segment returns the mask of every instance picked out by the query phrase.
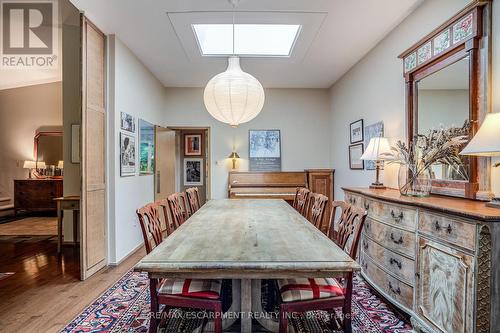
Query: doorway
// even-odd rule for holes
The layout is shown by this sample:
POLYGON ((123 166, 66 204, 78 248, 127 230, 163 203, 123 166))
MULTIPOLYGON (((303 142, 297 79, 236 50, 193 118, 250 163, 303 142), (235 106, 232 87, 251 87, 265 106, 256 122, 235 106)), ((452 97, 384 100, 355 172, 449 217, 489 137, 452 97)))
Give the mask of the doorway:
POLYGON ((210 138, 210 127, 172 127, 164 128, 157 125, 155 138, 156 144, 155 143, 156 150, 155 155, 156 161, 155 184, 155 200, 164 199, 169 195, 175 192, 182 192, 191 187, 197 187, 200 195, 200 200, 202 204, 211 198, 210 138))

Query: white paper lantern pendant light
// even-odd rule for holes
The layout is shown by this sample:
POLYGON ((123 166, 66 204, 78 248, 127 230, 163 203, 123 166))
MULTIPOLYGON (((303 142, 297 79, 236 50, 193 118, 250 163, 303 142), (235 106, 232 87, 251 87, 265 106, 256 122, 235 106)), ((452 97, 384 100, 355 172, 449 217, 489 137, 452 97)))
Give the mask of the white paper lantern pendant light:
MULTIPOLYGON (((234 55, 228 58, 228 66, 225 72, 218 74, 211 79, 206 86, 204 92, 204 103, 208 112, 216 119, 233 127, 237 127, 240 124, 248 122, 257 116, 263 108, 265 97, 264 90, 261 84, 256 78, 242 70, 240 66, 240 58, 234 55)), ((233 13, 233 55, 234 53, 234 11, 233 13)), ((234 9, 236 1, 231 1, 234 9)))

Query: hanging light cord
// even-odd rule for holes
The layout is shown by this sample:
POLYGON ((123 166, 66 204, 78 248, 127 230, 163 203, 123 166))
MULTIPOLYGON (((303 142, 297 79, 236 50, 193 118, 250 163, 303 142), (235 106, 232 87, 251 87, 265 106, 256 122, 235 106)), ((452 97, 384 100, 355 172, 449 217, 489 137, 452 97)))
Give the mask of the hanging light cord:
POLYGON ((232 55, 235 56, 235 13, 238 0, 230 0, 230 4, 231 3, 233 8, 232 13, 232 55))

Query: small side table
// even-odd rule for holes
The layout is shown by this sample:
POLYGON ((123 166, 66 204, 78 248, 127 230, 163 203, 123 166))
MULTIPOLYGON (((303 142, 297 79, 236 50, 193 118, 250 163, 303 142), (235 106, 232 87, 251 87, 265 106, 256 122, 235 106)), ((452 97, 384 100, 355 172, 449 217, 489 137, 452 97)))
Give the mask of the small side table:
POLYGON ((80 196, 66 196, 52 199, 57 202, 58 229, 58 246, 57 249, 60 254, 63 241, 63 219, 65 210, 71 210, 73 215, 73 238, 75 245, 77 242, 77 231, 80 212, 80 196))

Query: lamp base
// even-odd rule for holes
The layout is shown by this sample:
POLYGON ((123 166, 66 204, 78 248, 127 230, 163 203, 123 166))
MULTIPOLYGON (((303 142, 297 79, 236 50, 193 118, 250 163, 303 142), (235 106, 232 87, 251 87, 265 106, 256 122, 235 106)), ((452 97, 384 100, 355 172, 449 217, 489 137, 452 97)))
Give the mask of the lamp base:
POLYGON ((381 183, 373 183, 368 187, 371 189, 386 189, 386 186, 381 183))
POLYGON ((488 207, 500 209, 500 198, 494 198, 489 202, 488 202, 485 204, 487 208, 488 207))

